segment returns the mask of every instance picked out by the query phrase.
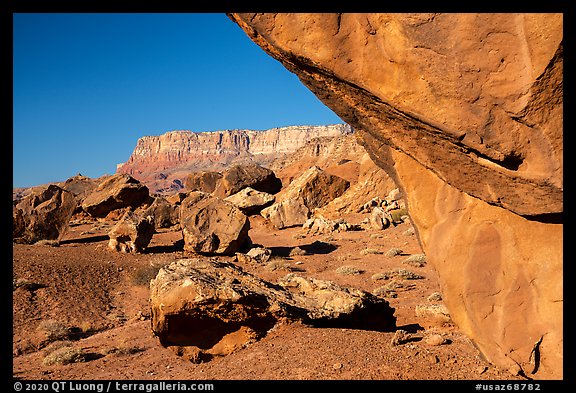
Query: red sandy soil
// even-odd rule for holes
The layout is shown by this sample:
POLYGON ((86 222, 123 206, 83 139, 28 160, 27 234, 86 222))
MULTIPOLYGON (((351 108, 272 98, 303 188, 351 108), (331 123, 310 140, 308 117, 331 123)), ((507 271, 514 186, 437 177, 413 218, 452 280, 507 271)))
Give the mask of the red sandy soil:
MULTIPOLYGON (((373 281, 372 274, 403 268, 422 275, 424 279, 404 281, 413 288, 397 292, 398 296, 389 300, 397 318, 397 327, 413 334, 415 340, 396 346, 390 344, 395 333, 353 329, 315 328, 296 323, 279 323, 260 340, 224 357, 219 357, 198 365, 184 360, 160 345, 151 332, 148 283, 160 266, 187 256, 182 250, 181 233, 178 229, 160 231, 154 236, 146 253, 133 255, 108 251, 106 233, 114 223, 96 222, 72 226, 59 246, 13 244, 13 280, 21 284, 13 290, 13 378, 28 380, 85 379, 142 380, 146 379, 177 380, 496 380, 518 378, 486 361, 470 341, 451 323, 443 325, 416 316, 415 305, 438 303, 428 300, 429 295, 440 290, 437 274, 429 263, 422 267, 414 267, 402 263, 408 255, 422 253, 416 237, 405 233, 411 224, 405 223, 381 231, 373 230, 334 233, 329 235, 308 235, 301 227, 274 231, 259 215, 251 218, 250 236, 254 242, 274 250, 276 271, 265 266, 241 265, 245 270, 273 282, 291 272, 370 291, 390 281, 373 281), (71 345, 84 351, 84 361, 65 365, 44 365, 43 361, 49 350, 45 322, 52 320, 67 328, 65 338, 72 341, 71 345), (448 344, 432 346, 420 338, 431 332, 439 333, 450 340, 448 344), (388 257, 383 254, 362 254, 362 250, 369 248, 385 252, 394 247, 402 249, 403 255, 388 257), (351 265, 363 271, 359 275, 344 275, 334 272, 341 265, 351 265), (311 251, 308 255, 287 257, 295 245, 311 251), (332 247, 320 250, 310 246, 316 241, 331 243, 332 247)), ((367 215, 356 214, 343 217, 352 223, 358 223, 367 215)), ((230 262, 235 257, 223 257, 230 262)))

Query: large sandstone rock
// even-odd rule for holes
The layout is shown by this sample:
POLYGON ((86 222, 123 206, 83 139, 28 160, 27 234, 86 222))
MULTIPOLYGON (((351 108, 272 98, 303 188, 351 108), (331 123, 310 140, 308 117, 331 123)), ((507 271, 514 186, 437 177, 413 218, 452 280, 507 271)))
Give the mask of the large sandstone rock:
POLYGON ((155 279, 151 281, 152 330, 158 337, 162 345, 175 349, 177 353, 195 362, 205 361, 215 356, 228 354, 261 337, 279 321, 286 320, 299 321, 316 326, 327 326, 392 331, 395 327, 394 311, 385 300, 360 290, 342 287, 330 282, 307 279, 295 276, 288 276, 278 285, 272 284, 246 272, 234 264, 215 260, 183 259, 162 268, 155 279))
POLYGON ((256 164, 244 164, 242 165, 234 165, 222 172, 222 177, 217 183, 213 195, 217 197, 224 198, 235 194, 245 188, 250 187, 258 191, 274 194, 281 190, 282 184, 280 180, 275 176, 274 172, 269 169, 260 166, 256 164))
POLYGON ((233 14, 229 16, 261 47, 299 77, 303 83, 350 125, 411 156, 446 182, 471 195, 525 216, 562 213, 562 151, 562 75, 563 55, 562 14, 362 14, 298 14, 233 14))
POLYGON ((317 166, 313 166, 296 179, 285 189, 278 194, 276 198, 276 203, 269 207, 262 210, 261 215, 267 219, 276 227, 280 229, 298 225, 303 225, 310 217, 316 208, 322 207, 337 197, 343 194, 349 186, 349 182, 337 176, 329 174, 324 171, 317 166))
POLYGON ((104 180, 90 193, 86 197, 82 203, 82 208, 90 215, 101 218, 106 216, 113 210, 129 207, 135 209, 149 199, 149 192, 147 187, 128 175, 122 174, 116 174, 104 180))
POLYGON ((467 14, 233 14, 229 16, 258 44, 291 71, 329 107, 356 130, 374 161, 392 176, 402 192, 426 254, 439 273, 445 301, 455 322, 469 335, 489 360, 505 368, 518 369, 532 378, 563 378, 562 301, 563 125, 563 35, 561 14, 467 14))
POLYGON ((251 240, 248 235, 250 224, 247 216, 231 203, 202 192, 196 191, 189 194, 181 203, 179 219, 184 241, 184 250, 207 254, 221 254, 232 255, 251 240))
POLYGON ((179 224, 179 205, 169 202, 165 197, 156 197, 150 206, 145 209, 142 213, 144 217, 149 216, 153 217, 155 228, 169 228, 179 224))
POLYGON ((37 189, 18 202, 13 208, 13 237, 14 241, 32 244, 41 240, 60 240, 68 227, 70 219, 77 205, 77 201, 74 195, 58 186, 54 185, 50 185, 43 188, 37 189))
POLYGON ((216 188, 217 184, 220 180, 222 178, 222 174, 220 172, 202 171, 197 171, 199 172, 194 172, 188 175, 185 181, 185 188, 189 191, 199 191, 208 193, 212 193, 216 188))

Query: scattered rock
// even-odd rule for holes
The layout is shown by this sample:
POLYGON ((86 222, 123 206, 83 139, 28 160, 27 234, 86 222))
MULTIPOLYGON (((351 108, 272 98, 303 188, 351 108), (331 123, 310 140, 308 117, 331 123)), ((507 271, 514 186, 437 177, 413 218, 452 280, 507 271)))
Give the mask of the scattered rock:
POLYGON ((399 200, 402 196, 402 195, 399 189, 398 188, 394 188, 396 189, 391 190, 385 198, 386 202, 389 204, 390 204, 395 201, 399 200))
POLYGON ((308 234, 314 235, 321 234, 329 234, 335 232, 345 232, 353 230, 359 230, 360 226, 348 223, 343 219, 339 219, 334 221, 321 217, 314 217, 307 220, 303 225, 303 229, 306 229, 308 234))
POLYGON ((115 209, 128 208, 135 209, 144 203, 149 200, 149 191, 147 187, 127 174, 115 174, 104 180, 91 192, 85 198, 82 203, 82 209, 93 217, 104 218, 115 209))
POLYGON ((231 203, 202 192, 196 191, 191 193, 181 202, 179 219, 184 239, 184 250, 200 253, 233 255, 251 240, 248 235, 250 224, 247 216, 231 203))
POLYGON ((358 213, 371 213, 374 207, 381 207, 381 206, 386 203, 379 197, 374 197, 369 201, 364 204, 358 209, 358 213))
POLYGON ((250 249, 246 254, 236 253, 237 260, 240 262, 249 263, 254 263, 259 264, 268 262, 272 254, 271 250, 263 247, 256 247, 250 249))
POLYGON ((380 207, 375 207, 372 212, 369 218, 370 228, 372 229, 381 230, 386 229, 390 225, 391 219, 389 215, 385 210, 380 207))
POLYGON ((432 321, 432 325, 443 325, 452 321, 448 309, 444 305, 438 304, 421 304, 416 306, 415 311, 417 317, 421 318, 425 318, 432 321))
POLYGON ((116 225, 111 230, 108 234, 109 238, 108 248, 112 250, 128 253, 139 253, 145 250, 153 236, 155 230, 154 219, 151 215, 143 216, 138 216, 132 212, 128 211, 116 225))

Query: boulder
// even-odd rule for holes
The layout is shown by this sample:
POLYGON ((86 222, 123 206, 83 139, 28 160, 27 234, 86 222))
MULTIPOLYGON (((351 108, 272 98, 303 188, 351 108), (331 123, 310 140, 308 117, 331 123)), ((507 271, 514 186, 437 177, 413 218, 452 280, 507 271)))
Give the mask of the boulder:
POLYGON ((276 197, 276 203, 262 210, 261 215, 270 221, 273 225, 279 229, 299 225, 303 225, 313 213, 314 209, 322 207, 337 197, 343 194, 350 185, 348 181, 336 176, 327 173, 317 166, 313 166, 306 171, 299 177, 292 181, 288 187, 280 192, 276 197))
POLYGON ((372 229, 381 230, 385 229, 390 225, 391 219, 390 215, 381 207, 374 207, 369 217, 370 228, 372 229))
POLYGON ((222 172, 222 177, 217 183, 213 195, 217 197, 225 198, 234 194, 249 186, 255 190, 271 194, 275 194, 280 191, 282 185, 281 181, 277 178, 273 171, 253 163, 247 164, 238 164, 231 167, 222 172))
POLYGON ((218 254, 233 255, 246 244, 251 242, 248 233, 250 226, 248 217, 233 204, 200 191, 190 193, 181 203, 179 213, 179 219, 184 241, 184 250, 206 254, 218 254))
POLYGON ((151 215, 141 216, 137 215, 131 211, 127 211, 124 215, 113 227, 108 234, 109 238, 108 248, 112 250, 128 253, 139 253, 145 250, 152 238, 155 231, 154 223, 154 219, 151 215))
POLYGON ((169 228, 179 224, 179 206, 175 204, 168 202, 167 198, 161 197, 156 197, 150 206, 143 211, 142 216, 152 216, 156 228, 169 228))
POLYGON ((37 189, 19 201, 13 208, 13 240, 19 242, 31 244, 43 240, 60 240, 68 228, 69 222, 77 205, 77 201, 74 195, 58 186, 53 184, 42 188, 37 189))
POLYGON ((376 163, 390 174, 406 201, 415 230, 425 252, 439 274, 443 298, 453 320, 469 336, 488 360, 505 369, 519 368, 528 378, 561 379, 563 375, 563 241, 563 14, 475 14, 370 14, 233 14, 229 15, 257 44, 291 71, 335 113, 357 130, 361 142, 376 163))
POLYGON ((299 321, 316 326, 363 328, 387 331, 395 329, 394 311, 386 301, 359 290, 341 287, 332 283, 289 276, 279 286, 263 280, 231 263, 204 259, 183 259, 172 263, 160 270, 156 278, 151 281, 151 318, 152 330, 163 346, 173 348, 177 354, 184 356, 194 362, 200 362, 238 350, 243 346, 258 339, 279 322, 284 320, 299 321))
POLYGON ((274 195, 264 192, 258 191, 250 187, 246 187, 237 193, 225 198, 226 201, 230 202, 236 206, 246 214, 250 215, 259 213, 265 207, 273 203, 275 199, 274 195))
POLYGON ((107 216, 110 212, 114 210, 128 207, 132 209, 135 209, 149 200, 149 192, 147 187, 129 175, 123 174, 115 174, 104 180, 91 192, 85 198, 82 203, 82 208, 89 214, 94 217, 102 218, 107 216))
POLYGON ((223 175, 219 172, 209 171, 200 171, 189 174, 185 180, 185 186, 186 190, 191 191, 199 191, 207 193, 213 193, 218 183, 221 180, 223 175))

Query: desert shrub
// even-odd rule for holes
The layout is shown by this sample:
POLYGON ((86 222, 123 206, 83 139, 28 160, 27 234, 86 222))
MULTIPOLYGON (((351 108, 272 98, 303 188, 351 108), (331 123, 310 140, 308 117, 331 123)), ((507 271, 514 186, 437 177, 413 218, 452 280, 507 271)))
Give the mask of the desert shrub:
POLYGON ((422 267, 423 265, 427 263, 425 254, 413 254, 415 255, 411 255, 406 259, 402 262, 402 263, 418 267, 422 267))
POLYGON ((70 333, 69 329, 66 325, 59 321, 53 320, 45 320, 41 321, 37 328, 37 330, 45 334, 46 340, 51 342, 64 339, 68 337, 70 333))
POLYGON ((346 275, 357 275, 362 273, 363 272, 359 269, 353 266, 348 265, 344 265, 336 269, 335 272, 339 274, 346 275))
POLYGON ((391 275, 401 277, 404 279, 412 280, 417 279, 423 279, 424 277, 420 275, 405 269, 395 269, 391 271, 391 275))
POLYGON ((367 249, 361 250, 360 254, 362 255, 377 254, 383 254, 383 252, 379 250, 370 248, 365 248, 367 249))
POLYGON ((43 360, 43 364, 47 366, 56 365, 65 365, 73 363, 83 362, 85 359, 85 355, 82 349, 69 346, 63 346, 49 353, 43 360))
POLYGON ((391 248, 391 249, 387 251, 385 255, 388 257, 393 257, 402 254, 403 250, 402 250, 398 248, 391 248))
POLYGON ((396 292, 395 291, 390 289, 385 286, 381 286, 372 291, 372 294, 376 296, 388 298, 395 298, 398 296, 396 292))

